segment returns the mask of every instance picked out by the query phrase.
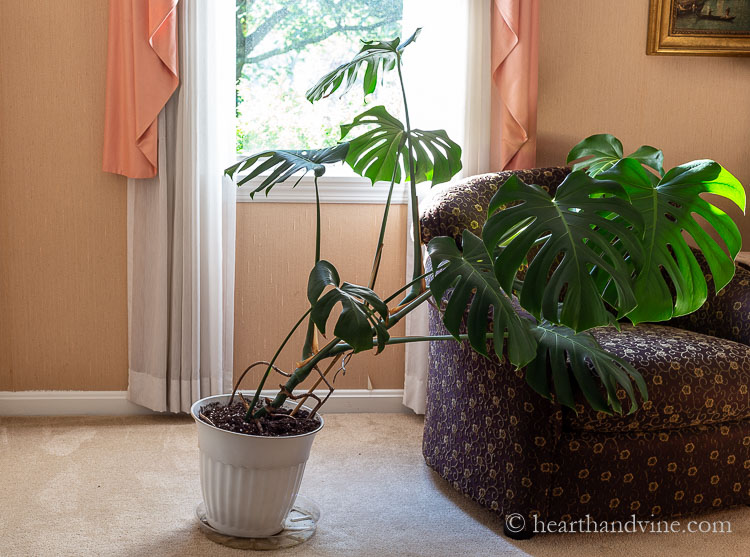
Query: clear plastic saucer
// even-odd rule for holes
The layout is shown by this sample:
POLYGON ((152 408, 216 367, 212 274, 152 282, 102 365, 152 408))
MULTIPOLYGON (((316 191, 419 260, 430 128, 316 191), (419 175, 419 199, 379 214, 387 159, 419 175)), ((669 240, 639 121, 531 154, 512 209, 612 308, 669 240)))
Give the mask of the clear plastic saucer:
POLYGON ((219 544, 236 549, 259 550, 271 550, 294 547, 310 539, 315 533, 320 516, 320 509, 313 501, 301 495, 297 495, 292 509, 287 517, 284 530, 274 535, 264 537, 250 538, 232 536, 220 533, 209 524, 206 517, 205 505, 202 501, 196 508, 196 515, 201 529, 208 539, 219 544))

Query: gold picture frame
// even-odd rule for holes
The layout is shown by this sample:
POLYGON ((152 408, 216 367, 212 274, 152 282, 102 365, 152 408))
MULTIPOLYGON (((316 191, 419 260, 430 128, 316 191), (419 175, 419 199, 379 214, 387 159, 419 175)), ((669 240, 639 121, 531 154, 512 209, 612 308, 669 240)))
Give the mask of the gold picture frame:
POLYGON ((647 55, 750 56, 750 0, 650 0, 650 6, 647 48, 647 55))

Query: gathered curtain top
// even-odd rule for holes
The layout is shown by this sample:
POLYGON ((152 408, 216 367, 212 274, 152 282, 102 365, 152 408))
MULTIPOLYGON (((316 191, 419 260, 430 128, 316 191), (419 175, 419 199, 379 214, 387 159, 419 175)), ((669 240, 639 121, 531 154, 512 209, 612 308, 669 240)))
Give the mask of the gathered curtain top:
POLYGON ((491 164, 495 170, 534 168, 536 156, 536 120, 538 89, 537 77, 538 69, 538 0, 493 0, 491 17, 492 39, 491 50, 492 94, 494 109, 492 121, 493 137, 491 164))
POLYGON ((158 115, 178 86, 179 80, 178 57, 177 0, 110 0, 103 161, 103 170, 135 178, 152 178, 158 173, 158 115))

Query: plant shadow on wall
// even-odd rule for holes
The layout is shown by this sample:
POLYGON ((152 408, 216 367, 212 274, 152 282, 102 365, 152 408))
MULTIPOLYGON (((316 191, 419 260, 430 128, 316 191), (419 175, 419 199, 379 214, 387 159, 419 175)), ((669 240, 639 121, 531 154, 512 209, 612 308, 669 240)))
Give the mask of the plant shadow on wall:
MULTIPOLYGON (((629 363, 603 350, 588 330, 598 327, 616 326, 624 318, 635 323, 666 320, 698 310, 707 297, 707 282, 682 232, 689 234, 708 262, 718 292, 730 281, 741 242, 739 231, 729 216, 700 196, 707 193, 727 198, 745 210, 744 187, 716 161, 697 160, 664 172, 662 152, 646 145, 625 157, 621 143, 610 134, 593 135, 572 148, 567 162, 576 162, 554 196, 513 176, 493 196, 481 237, 465 230, 459 240, 440 236, 429 241, 430 272, 416 265, 411 281, 385 298, 375 293, 393 188, 403 180, 408 183, 413 213, 414 238, 420 238, 416 185, 424 181, 435 185, 449 181, 461 168, 461 149, 443 130, 427 131, 412 127, 402 76, 402 60, 407 49, 418 39, 419 30, 406 40, 367 41, 352 60, 332 70, 307 91, 307 100, 315 103, 335 93, 342 95, 360 83, 366 95, 373 92, 388 75, 397 78, 402 95, 404 123, 380 105, 366 110, 341 127, 341 143, 323 149, 262 151, 226 169, 240 186, 254 179, 252 195, 272 192, 274 187, 299 173, 313 172, 316 194, 327 165, 342 162, 373 182, 391 182, 378 239, 373 239, 374 257, 369 281, 365 286, 343 282, 335 266, 321 255, 321 206, 318 198, 315 255, 307 286, 308 307, 268 362, 254 362, 240 377, 232 395, 212 404, 198 401, 198 421, 257 437, 285 435, 283 429, 270 424, 290 423, 288 434, 319 430, 317 411, 325 401, 312 392, 323 383, 331 394, 336 371, 345 365, 353 354, 403 343, 468 341, 475 351, 489 358, 507 359, 516 367, 525 368, 526 380, 536 392, 572 409, 579 392, 593 409, 608 413, 633 412, 647 395, 644 379, 629 363), (432 298, 439 305, 449 336, 391 337, 388 331, 409 313, 432 298), (275 365, 281 351, 299 327, 308 328, 300 360, 289 374, 275 365), (252 398, 234 394, 246 373, 256 365, 266 368, 252 398), (274 370, 287 378, 274 399, 261 400, 261 390, 274 370), (712 226, 725 245, 721 246, 697 223, 696 214, 712 226), (309 390, 298 395, 294 389, 312 373, 317 379, 309 390), (622 403, 615 393, 620 386, 628 394, 629 404, 622 403), (309 398, 317 402, 312 410, 301 408, 309 398), (223 413, 232 416, 217 423, 213 417, 223 413), (299 421, 309 422, 301 431, 299 421)), ((414 261, 420 261, 421 242, 415 242, 414 261)))

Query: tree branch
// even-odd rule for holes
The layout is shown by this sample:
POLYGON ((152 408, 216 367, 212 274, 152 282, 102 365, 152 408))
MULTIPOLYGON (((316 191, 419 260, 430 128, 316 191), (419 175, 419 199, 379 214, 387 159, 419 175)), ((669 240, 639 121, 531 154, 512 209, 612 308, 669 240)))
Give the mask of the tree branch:
POLYGON ((259 55, 247 58, 247 63, 251 64, 260 62, 279 55, 285 54, 292 51, 299 50, 308 45, 320 42, 339 32, 356 31, 368 31, 389 23, 397 22, 400 18, 394 17, 365 26, 345 25, 338 25, 329 29, 324 33, 309 38, 296 41, 284 47, 271 50, 259 55))
MULTIPOLYGON (((256 27, 254 31, 246 35, 243 33, 237 33, 236 72, 236 76, 237 82, 241 78, 244 67, 246 63, 252 63, 248 56, 260 43, 279 23, 283 19, 290 14, 287 6, 284 6, 272 14, 256 27)), ((237 25, 241 26, 241 18, 237 17, 237 25)))

